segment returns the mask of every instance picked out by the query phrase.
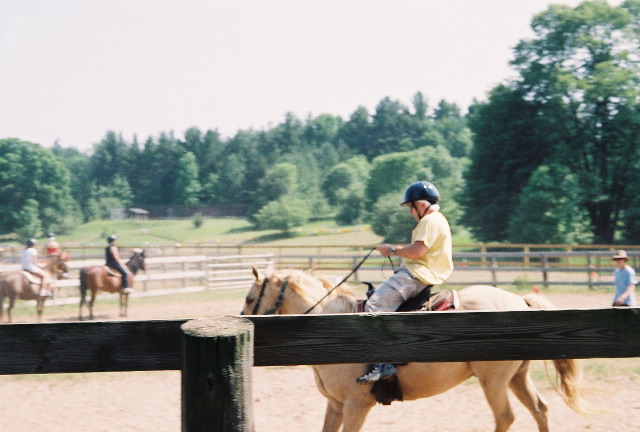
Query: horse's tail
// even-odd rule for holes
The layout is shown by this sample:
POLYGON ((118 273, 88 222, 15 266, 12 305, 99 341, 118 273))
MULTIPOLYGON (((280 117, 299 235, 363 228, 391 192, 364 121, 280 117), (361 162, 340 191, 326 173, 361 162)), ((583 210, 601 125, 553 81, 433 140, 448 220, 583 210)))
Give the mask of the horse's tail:
POLYGON ((523 297, 523 298, 526 303, 530 308, 535 309, 555 309, 554 305, 539 294, 529 294, 523 297))
POLYGON ((81 305, 85 303, 86 302, 87 284, 86 280, 87 276, 86 274, 88 270, 84 267, 80 269, 79 282, 80 280, 80 303, 81 305))
MULTIPOLYGON (((579 413, 592 413, 593 411, 586 403, 583 398, 583 380, 582 365, 579 359, 557 359, 552 361, 556 370, 556 389, 565 402, 570 408, 579 413)), ((536 294, 529 294, 523 297, 528 306, 533 309, 555 309, 552 303, 540 295, 536 294)))
POLYGON ((552 361, 557 371, 556 382, 557 391, 570 408, 579 413, 591 413, 595 411, 587 405, 583 397, 583 381, 582 366, 580 360, 574 359, 557 359, 552 361))

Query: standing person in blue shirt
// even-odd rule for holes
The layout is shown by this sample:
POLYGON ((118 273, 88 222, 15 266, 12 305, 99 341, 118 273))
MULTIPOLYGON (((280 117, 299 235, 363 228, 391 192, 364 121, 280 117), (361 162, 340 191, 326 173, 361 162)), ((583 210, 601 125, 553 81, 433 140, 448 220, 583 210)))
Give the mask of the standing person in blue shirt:
POLYGON ((613 300, 613 306, 637 306, 635 291, 635 288, 637 284, 636 274, 633 268, 627 265, 628 256, 625 250, 619 250, 617 254, 612 258, 616 263, 616 268, 614 272, 614 280, 615 292, 613 300))

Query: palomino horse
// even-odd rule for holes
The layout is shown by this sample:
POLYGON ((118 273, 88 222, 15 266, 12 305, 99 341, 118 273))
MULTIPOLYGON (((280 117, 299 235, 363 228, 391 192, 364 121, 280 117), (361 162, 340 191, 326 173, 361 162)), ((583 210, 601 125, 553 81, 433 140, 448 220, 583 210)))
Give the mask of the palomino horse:
MULTIPOLYGON (((37 319, 40 323, 43 314, 45 298, 39 295, 41 284, 38 277, 25 274, 26 272, 20 271, 0 274, 0 322, 3 322, 3 305, 5 296, 9 298, 9 303, 7 311, 8 322, 12 322, 12 311, 16 299, 29 300, 36 300, 37 319)), ((43 260, 43 271, 49 275, 50 280, 59 279, 69 270, 66 263, 70 257, 69 252, 64 252, 59 255, 53 255, 43 260)))
MULTIPOLYGON (((413 363, 398 367, 398 378, 405 401, 434 396, 447 390, 476 375, 495 418, 495 432, 506 432, 514 422, 514 415, 509 404, 508 387, 532 414, 540 432, 548 432, 547 404, 537 390, 529 374, 530 361, 477 361, 479 362, 413 363)), ((318 278, 297 270, 282 270, 263 277, 254 267, 255 281, 246 298, 242 314, 303 314, 319 302, 313 309, 312 313, 353 313, 357 300, 347 286, 341 286, 327 294, 333 288, 328 280, 318 278), (282 285, 286 277, 288 282, 282 285)), ((337 432, 342 424, 344 432, 356 432, 361 430, 368 412, 377 403, 371 392, 371 384, 358 384, 355 379, 365 373, 367 365, 361 364, 312 365, 318 389, 328 399, 323 432, 337 432)), ((532 295, 525 298, 494 287, 476 285, 459 291, 460 310, 518 310, 552 308, 550 304, 539 296, 532 295)), ((581 367, 578 360, 553 360, 559 375, 560 389, 564 399, 571 408, 579 412, 583 411, 578 385, 582 377, 581 367)))
MULTIPOLYGON (((89 315, 89 319, 94 320, 93 307, 98 290, 114 293, 120 293, 120 317, 127 317, 128 303, 129 294, 122 293, 122 276, 114 269, 110 269, 105 265, 88 266, 80 270, 80 298, 79 320, 83 319, 82 312, 83 306, 86 302, 86 296, 87 290, 91 290, 91 298, 88 303, 89 315)), ((132 289, 134 286, 134 275, 141 269, 146 271, 144 251, 136 250, 127 263, 126 266, 129 271, 129 284, 132 289)))

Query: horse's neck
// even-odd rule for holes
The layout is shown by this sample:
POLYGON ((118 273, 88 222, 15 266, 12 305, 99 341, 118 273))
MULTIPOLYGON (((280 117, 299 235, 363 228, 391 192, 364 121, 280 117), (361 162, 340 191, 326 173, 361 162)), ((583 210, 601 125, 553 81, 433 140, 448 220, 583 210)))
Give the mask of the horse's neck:
POLYGON ((321 314, 342 313, 349 313, 354 312, 356 299, 339 291, 335 290, 325 298, 323 298, 327 293, 326 291, 318 293, 313 297, 317 299, 311 303, 301 301, 302 307, 298 307, 297 309, 305 309, 292 313, 304 313, 311 308, 314 307, 309 313, 321 314))
POLYGON ((132 259, 126 263, 127 268, 135 275, 139 269, 138 262, 132 259))
POLYGON ((44 266, 43 265, 42 270, 50 274, 51 275, 55 275, 56 271, 59 267, 56 262, 54 258, 49 258, 46 262, 44 266))

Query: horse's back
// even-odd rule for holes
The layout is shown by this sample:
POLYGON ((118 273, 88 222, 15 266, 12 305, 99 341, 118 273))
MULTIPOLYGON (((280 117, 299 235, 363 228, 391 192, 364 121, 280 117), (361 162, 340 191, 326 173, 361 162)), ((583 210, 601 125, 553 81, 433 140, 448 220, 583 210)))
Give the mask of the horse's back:
POLYGON ((460 310, 525 310, 529 308, 526 301, 520 296, 493 286, 483 285, 473 285, 459 291, 460 305, 460 310))
MULTIPOLYGON (((91 292, 100 291, 104 291, 114 293, 121 291, 122 278, 118 272, 115 269, 111 270, 105 265, 93 265, 85 268, 84 275, 86 286, 91 292)), ((129 271, 129 278, 130 286, 133 287, 134 281, 133 275, 129 271)))
POLYGON ((30 289, 31 283, 27 280, 22 271, 17 271, 0 274, 0 294, 4 297, 16 297, 25 300, 30 300, 37 299, 37 289, 35 290, 30 289))

